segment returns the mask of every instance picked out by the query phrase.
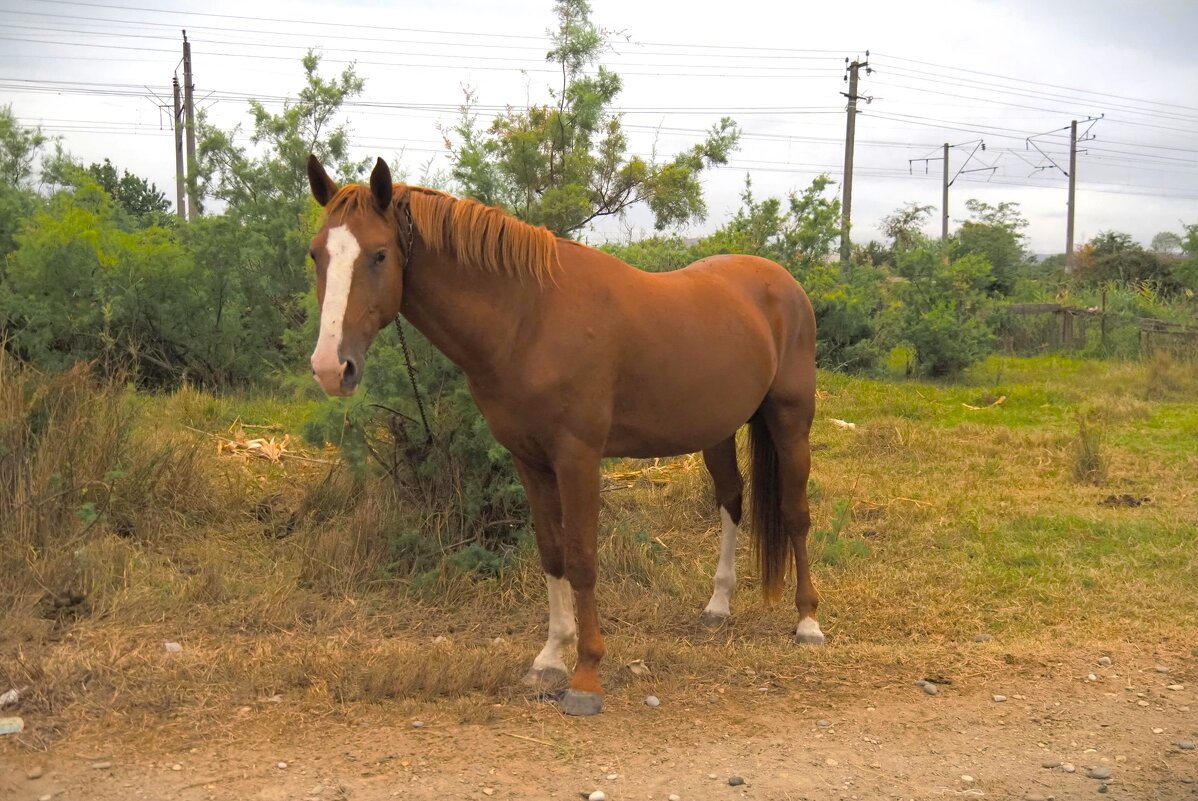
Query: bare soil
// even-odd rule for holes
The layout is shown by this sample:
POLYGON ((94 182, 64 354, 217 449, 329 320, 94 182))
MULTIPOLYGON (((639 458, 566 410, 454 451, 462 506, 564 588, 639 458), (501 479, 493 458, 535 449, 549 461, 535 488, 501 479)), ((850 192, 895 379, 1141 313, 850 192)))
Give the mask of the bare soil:
POLYGON ((599 718, 568 719, 550 703, 516 696, 499 704, 494 697, 384 704, 318 705, 281 698, 230 708, 215 726, 211 715, 95 720, 43 746, 32 729, 0 741, 0 799, 39 799, 241 799, 575 799, 601 788, 609 799, 781 799, 1094 798, 1159 800, 1198 799, 1198 753, 1180 749, 1178 741, 1198 739, 1198 656, 1164 643, 1157 649, 1130 650, 1102 668, 1094 651, 1047 654, 1038 663, 981 675, 928 677, 944 681, 935 697, 897 676, 872 682, 820 676, 756 687, 674 686, 657 709, 644 705, 645 687, 633 680, 610 694, 599 718), (1112 777, 1104 782, 1087 775, 1090 768, 1109 768, 1112 777), (729 786, 731 776, 743 777, 743 786, 729 786), (1044 763, 1072 764, 1074 771, 1044 763), (45 775, 28 779, 36 767, 45 775))

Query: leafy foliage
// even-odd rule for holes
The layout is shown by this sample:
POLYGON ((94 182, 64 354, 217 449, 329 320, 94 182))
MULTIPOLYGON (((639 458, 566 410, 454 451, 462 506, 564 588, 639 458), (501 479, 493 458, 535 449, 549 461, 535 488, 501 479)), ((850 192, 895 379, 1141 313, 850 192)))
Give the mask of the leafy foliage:
POLYGON ((600 216, 621 215, 630 206, 643 201, 652 210, 657 229, 703 219, 706 211, 698 176, 704 169, 725 163, 739 140, 739 130, 732 120, 726 117, 712 127, 705 141, 662 162, 628 154, 628 141, 619 117, 608 110, 622 89, 621 77, 600 65, 593 76, 584 72, 609 49, 612 33, 594 25, 587 0, 556 0, 557 27, 549 32, 552 45, 545 59, 561 68, 561 86, 550 89, 551 102, 523 109, 511 108, 480 131, 474 94, 468 91, 460 120, 445 137, 453 159, 452 176, 465 195, 508 210, 527 222, 544 225, 563 237, 572 235, 600 216))

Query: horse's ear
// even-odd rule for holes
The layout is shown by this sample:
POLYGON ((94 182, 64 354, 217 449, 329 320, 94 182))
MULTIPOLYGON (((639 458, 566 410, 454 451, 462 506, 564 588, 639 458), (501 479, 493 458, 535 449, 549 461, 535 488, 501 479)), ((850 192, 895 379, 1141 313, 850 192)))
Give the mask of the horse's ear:
POLYGON ((378 158, 370 178, 370 186, 376 205, 380 210, 385 211, 390 207, 393 193, 393 184, 391 172, 387 164, 382 158, 378 158))
POLYGON ((320 161, 314 154, 310 154, 307 164, 307 171, 311 190, 314 198, 322 207, 327 205, 339 189, 328 175, 320 161))

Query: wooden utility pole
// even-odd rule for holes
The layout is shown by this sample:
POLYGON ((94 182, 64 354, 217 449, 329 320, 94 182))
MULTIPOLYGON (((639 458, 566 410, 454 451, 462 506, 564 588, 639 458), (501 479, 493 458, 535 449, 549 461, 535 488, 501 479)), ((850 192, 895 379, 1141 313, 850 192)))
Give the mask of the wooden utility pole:
POLYGON ((943 171, 942 194, 942 244, 947 242, 949 226, 949 214, 948 210, 949 194, 949 153, 950 145, 946 142, 943 146, 943 171))
POLYGON ((1072 120, 1070 128, 1070 157, 1068 173, 1069 184, 1068 189, 1066 258, 1065 271, 1067 275, 1072 275, 1074 268, 1075 194, 1076 186, 1077 148, 1077 120, 1072 120))
POLYGON ((192 220, 198 215, 198 206, 196 200, 197 168, 196 157, 194 117, 194 104, 193 100, 194 84, 191 55, 191 49, 184 29, 183 36, 184 91, 186 124, 187 165, 187 219, 192 220))
POLYGON ((187 210, 184 199, 186 184, 184 156, 184 129, 181 99, 181 91, 177 75, 172 78, 173 88, 173 126, 175 150, 176 182, 176 206, 177 214, 181 219, 185 219, 187 210))
POLYGON ((851 248, 850 230, 851 224, 852 189, 855 134, 855 118, 857 110, 859 71, 863 66, 869 75, 868 54, 867 50, 865 62, 854 60, 849 64, 847 80, 849 84, 847 114, 842 205, 842 225, 840 255, 840 268, 843 276, 848 277, 851 272, 850 260, 851 248))

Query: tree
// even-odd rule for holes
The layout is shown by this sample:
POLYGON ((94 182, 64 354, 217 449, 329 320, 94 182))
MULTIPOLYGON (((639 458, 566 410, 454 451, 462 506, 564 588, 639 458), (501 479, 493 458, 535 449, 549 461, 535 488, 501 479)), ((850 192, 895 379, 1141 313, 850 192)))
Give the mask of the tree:
POLYGON ((27 188, 29 183, 38 154, 48 140, 39 128, 28 128, 21 125, 13 112, 11 104, 0 108, 0 182, 10 187, 27 188))
POLYGON ((119 172, 116 166, 107 158, 101 163, 93 163, 85 167, 59 146, 54 155, 43 162, 43 180, 54 187, 78 189, 90 182, 97 184, 114 202, 121 226, 127 230, 173 224, 169 202, 164 194, 154 184, 125 170, 119 172))
POLYGON ((974 199, 968 199, 965 204, 972 218, 963 222, 956 233, 952 254, 956 259, 973 253, 982 256, 991 264, 993 281, 990 291, 997 294, 1008 295, 1012 293, 1021 268, 1027 259, 1023 230, 1029 224, 1022 215, 1016 202, 1001 202, 996 206, 974 199))
POLYGON ((929 217, 933 209, 930 205, 909 202, 882 219, 882 230, 892 243, 892 251, 896 253, 910 249, 926 239, 921 229, 929 217))
POLYGON ((1083 280, 1095 283, 1112 281, 1124 285, 1148 282, 1167 293, 1178 289, 1168 266, 1158 255, 1143 248, 1127 233, 1112 231, 1104 231, 1085 245, 1079 254, 1076 273, 1083 280))
POLYGON ((644 201, 653 212, 657 229, 704 219, 706 209, 698 177, 704 169, 724 164, 739 140, 739 129, 729 117, 712 126, 705 141, 663 162, 628 154, 628 141, 619 116, 608 111, 623 87, 619 76, 600 65, 592 76, 583 72, 609 50, 612 33, 593 24, 587 0, 556 0, 557 27, 548 32, 553 45, 545 59, 561 68, 561 85, 549 90, 552 102, 523 109, 511 109, 495 118, 485 131, 479 131, 475 95, 468 90, 460 121, 446 135, 446 145, 453 155, 452 175, 465 195, 504 208, 527 222, 545 225, 560 236, 571 236, 599 217, 623 214, 630 206, 644 201))
POLYGON ((1166 256, 1173 256, 1179 254, 1182 250, 1182 237, 1174 232, 1168 231, 1164 231, 1156 234, 1151 241, 1150 250, 1154 253, 1166 256))

